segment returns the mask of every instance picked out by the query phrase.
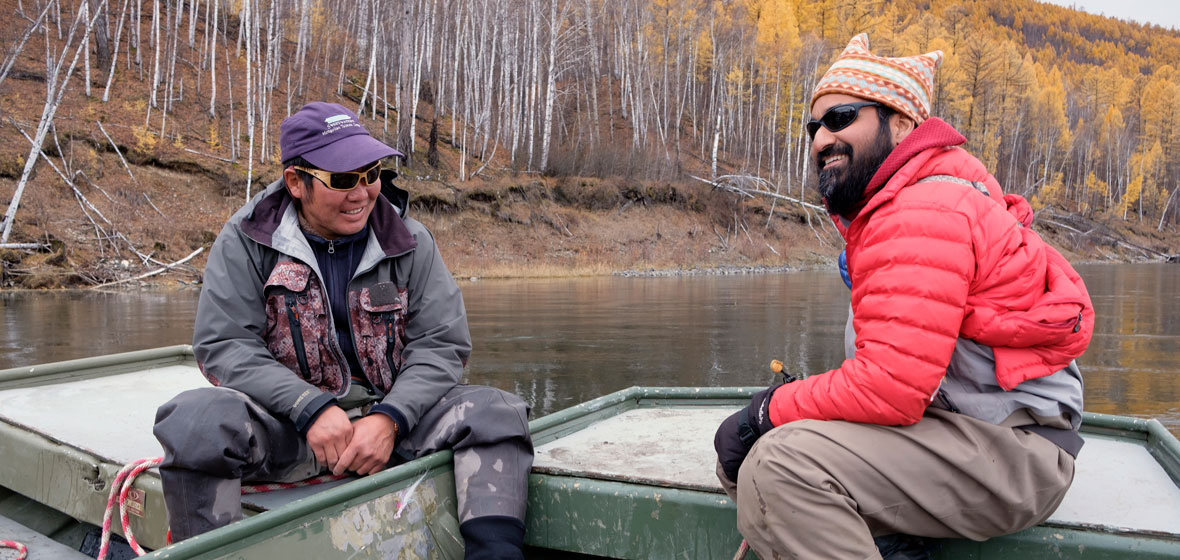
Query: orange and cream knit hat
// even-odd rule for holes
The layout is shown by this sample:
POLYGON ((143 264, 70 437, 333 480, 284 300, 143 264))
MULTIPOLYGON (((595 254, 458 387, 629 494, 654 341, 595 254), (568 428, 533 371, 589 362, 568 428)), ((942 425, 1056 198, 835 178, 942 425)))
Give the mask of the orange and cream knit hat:
POLYGON ((811 99, 812 106, 819 97, 828 93, 842 93, 880 102, 913 119, 916 124, 920 124, 930 116, 930 112, 934 73, 943 59, 942 51, 935 51, 921 55, 902 58, 879 57, 870 52, 868 35, 863 33, 852 38, 845 49, 817 84, 811 99))

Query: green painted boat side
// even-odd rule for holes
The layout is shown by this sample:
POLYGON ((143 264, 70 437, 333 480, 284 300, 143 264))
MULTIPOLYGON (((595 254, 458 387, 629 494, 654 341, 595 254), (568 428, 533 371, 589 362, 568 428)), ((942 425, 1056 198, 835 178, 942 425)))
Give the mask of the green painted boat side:
MULTIPOLYGON (((663 488, 617 481, 533 473, 531 477, 526 543, 537 549, 568 552, 610 558, 652 559, 665 558, 731 558, 742 540, 735 527, 735 507, 724 494, 674 488, 663 488)), ((204 544, 185 542, 154 554, 158 558, 217 558, 250 559, 273 558, 277 553, 304 551, 314 537, 350 508, 384 494, 379 486, 396 478, 384 492, 403 487, 409 474, 417 469, 410 465, 350 484, 242 522, 207 535, 204 544), (367 481, 373 491, 362 494, 348 487, 367 481)), ((937 558, 1004 558, 1008 559, 1071 558, 1180 558, 1180 536, 1152 535, 1042 525, 1017 534, 984 542, 950 540, 938 543, 937 558)), ((634 408, 680 406, 737 407, 759 388, 636 388, 607 395, 531 422, 530 427, 539 446, 596 422, 634 408)), ((1145 442, 1162 463, 1175 464, 1180 454, 1175 439, 1155 421, 1104 415, 1087 415, 1085 428, 1106 435, 1145 442)), ((348 556, 379 558, 377 554, 358 548, 346 550, 348 556)), ((425 557, 451 558, 440 546, 425 557)), ((441 484, 447 466, 439 464, 441 484)))
POLYGON ((448 560, 462 558, 462 542, 455 517, 456 501, 450 451, 443 451, 296 501, 275 510, 256 515, 217 530, 150 553, 144 559, 177 559, 372 558, 439 558, 448 560), (399 519, 394 519, 401 492, 425 474, 399 519))
MULTIPOLYGON (((148 558, 191 559, 254 559, 323 557, 374 558, 461 558, 451 455, 443 452, 326 490, 190 540, 155 551, 148 558), (392 518, 406 491, 423 476, 399 518, 392 518)), ((732 558, 741 540, 735 526, 736 508, 723 493, 690 488, 655 486, 622 477, 610 480, 582 475, 535 472, 531 475, 526 541, 535 551, 562 558, 567 552, 611 558, 732 558)), ((37 465, 27 469, 0 468, 2 487, 20 486, 27 496, 92 524, 101 519, 108 484, 118 468, 63 442, 52 441, 12 424, 0 422, 0 453, 4 465, 37 465)), ((1153 534, 1128 530, 1047 524, 1012 535, 979 543, 955 540, 942 542, 938 558, 1145 558, 1180 558, 1180 534, 1153 534)), ((535 444, 540 447, 631 410, 649 408, 738 408, 760 387, 729 388, 631 387, 529 422, 535 444)), ((0 371, 0 390, 37 386, 179 364, 195 366, 189 347, 179 346, 161 349, 0 371)), ((1082 431, 1091 436, 1141 444, 1180 487, 1180 443, 1155 420, 1086 413, 1082 431)), ((147 517, 135 520, 135 532, 147 546, 162 544, 164 517, 158 477, 152 474, 135 483, 148 494, 147 517)))

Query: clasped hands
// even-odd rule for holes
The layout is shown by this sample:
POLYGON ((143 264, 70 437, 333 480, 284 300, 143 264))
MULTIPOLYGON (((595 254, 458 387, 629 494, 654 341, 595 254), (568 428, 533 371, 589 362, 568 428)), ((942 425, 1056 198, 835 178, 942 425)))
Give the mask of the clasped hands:
POLYGON ((363 475, 373 474, 384 469, 393 451, 397 435, 397 424, 385 414, 373 414, 351 421, 343 409, 335 405, 329 405, 319 416, 307 431, 306 439, 318 462, 328 466, 335 476, 350 471, 363 475))

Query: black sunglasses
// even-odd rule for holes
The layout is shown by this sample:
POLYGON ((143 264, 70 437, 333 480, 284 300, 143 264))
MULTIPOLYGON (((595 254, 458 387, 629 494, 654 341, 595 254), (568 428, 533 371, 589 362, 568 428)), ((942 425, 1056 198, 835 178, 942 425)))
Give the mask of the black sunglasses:
POLYGON ((867 101, 837 105, 828 109, 819 120, 813 119, 806 123, 806 130, 812 142, 821 125, 832 132, 837 132, 851 125, 858 117, 860 108, 871 106, 881 106, 879 102, 867 101))
POLYGON ((318 179, 331 190, 346 191, 354 189, 358 184, 359 180, 363 177, 367 185, 377 184, 380 178, 381 170, 380 161, 363 172, 330 172, 298 166, 292 166, 296 169, 307 173, 318 179))

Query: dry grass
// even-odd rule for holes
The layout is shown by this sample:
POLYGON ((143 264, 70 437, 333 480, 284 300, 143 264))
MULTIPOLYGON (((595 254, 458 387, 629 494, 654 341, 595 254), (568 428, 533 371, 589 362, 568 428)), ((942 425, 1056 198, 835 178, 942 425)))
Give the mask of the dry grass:
MULTIPOLYGON (((830 228, 820 236, 829 239, 829 246, 823 248, 801 214, 780 206, 768 220, 769 205, 761 201, 736 202, 731 194, 713 192, 705 185, 638 182, 584 178, 568 178, 554 181, 534 181, 524 184, 508 181, 449 185, 445 207, 438 204, 439 194, 435 189, 412 202, 412 213, 430 227, 453 274, 458 277, 541 277, 599 275, 629 270, 656 270, 746 266, 774 266, 809 264, 833 258, 840 251, 830 228)), ((406 186, 417 193, 415 184, 406 186)))

